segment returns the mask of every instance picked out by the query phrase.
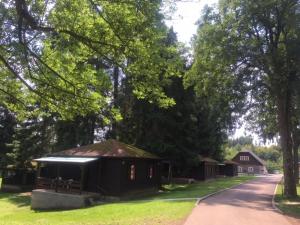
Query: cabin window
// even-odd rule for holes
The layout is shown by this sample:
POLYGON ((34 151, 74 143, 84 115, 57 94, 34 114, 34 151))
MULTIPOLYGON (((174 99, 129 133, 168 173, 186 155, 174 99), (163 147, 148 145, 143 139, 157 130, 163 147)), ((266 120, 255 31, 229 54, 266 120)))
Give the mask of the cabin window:
POLYGON ((153 177, 153 166, 150 166, 149 171, 149 178, 152 179, 153 177))
POLYGON ((239 166, 238 167, 238 172, 241 173, 243 172, 243 168, 239 166))
POLYGON ((249 156, 240 156, 240 161, 249 161, 249 156))
POLYGON ((253 167, 248 167, 248 172, 253 172, 253 167))
POLYGON ((131 165, 130 168, 130 180, 135 180, 136 174, 135 165, 131 165))

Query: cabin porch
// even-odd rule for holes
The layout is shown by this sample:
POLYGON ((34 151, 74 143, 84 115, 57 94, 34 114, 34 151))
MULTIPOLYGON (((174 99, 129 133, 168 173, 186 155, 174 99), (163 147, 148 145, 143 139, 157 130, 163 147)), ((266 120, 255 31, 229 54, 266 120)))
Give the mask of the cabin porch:
POLYGON ((36 189, 52 190, 55 192, 74 194, 78 194, 80 195, 84 192, 93 192, 94 188, 90 186, 87 178, 96 165, 95 160, 96 162, 97 158, 87 158, 55 157, 45 157, 35 160, 38 164, 38 168, 36 180, 36 189))

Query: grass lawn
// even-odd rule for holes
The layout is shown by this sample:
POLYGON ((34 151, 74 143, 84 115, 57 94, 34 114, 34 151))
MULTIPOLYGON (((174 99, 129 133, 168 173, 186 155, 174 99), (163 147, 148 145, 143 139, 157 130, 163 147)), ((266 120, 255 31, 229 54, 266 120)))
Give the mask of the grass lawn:
POLYGON ((277 190, 275 200, 277 204, 277 207, 283 211, 285 213, 290 215, 295 216, 300 218, 300 185, 297 186, 297 190, 298 196, 296 199, 288 199, 282 196, 283 189, 283 185, 281 184, 279 184, 277 190))
POLYGON ((55 224, 82 225, 80 224, 91 225, 154 225, 158 224, 163 225, 174 225, 181 224, 194 207, 196 200, 174 201, 166 201, 162 199, 185 198, 197 198, 219 190, 233 186, 254 178, 255 177, 247 176, 246 177, 222 178, 212 181, 188 185, 171 185, 165 186, 166 191, 146 199, 114 203, 105 204, 83 209, 59 211, 34 211, 30 209, 30 196, 23 194, 16 194, 0 193, 0 224, 6 225, 11 224, 26 224, 34 225, 39 224, 44 225, 49 224, 55 224))

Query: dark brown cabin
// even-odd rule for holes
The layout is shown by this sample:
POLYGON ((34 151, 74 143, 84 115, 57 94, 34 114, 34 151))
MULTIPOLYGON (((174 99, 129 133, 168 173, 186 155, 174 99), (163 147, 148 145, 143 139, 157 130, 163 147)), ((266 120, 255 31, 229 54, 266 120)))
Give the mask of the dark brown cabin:
POLYGON ((218 162, 215 160, 207 157, 203 157, 199 155, 198 157, 199 161, 199 165, 194 167, 190 170, 190 177, 191 177, 197 180, 203 180, 212 179, 216 178, 217 174, 217 172, 218 162))
POLYGON ((50 155, 36 160, 39 166, 37 181, 37 188, 54 189, 57 191, 84 192, 91 192, 100 193, 104 195, 120 196, 127 193, 131 192, 154 189, 160 188, 160 160, 157 156, 135 147, 115 140, 111 139, 103 142, 62 151, 50 155))
POLYGON ((224 161, 224 163, 218 164, 218 175, 223 176, 228 176, 230 177, 239 175, 238 174, 238 163, 235 162, 230 160, 226 160, 228 161, 224 161))
POLYGON ((238 153, 237 154, 232 160, 233 161, 237 163, 238 163, 238 171, 239 173, 256 174, 267 174, 266 163, 261 159, 253 152, 249 150, 243 150, 238 153))

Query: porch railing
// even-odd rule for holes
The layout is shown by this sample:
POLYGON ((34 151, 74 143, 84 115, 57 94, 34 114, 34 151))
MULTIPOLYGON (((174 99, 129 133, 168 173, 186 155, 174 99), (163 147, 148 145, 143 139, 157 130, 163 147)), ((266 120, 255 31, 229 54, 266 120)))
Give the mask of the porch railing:
POLYGON ((51 179, 50 178, 38 177, 36 181, 36 188, 41 189, 49 189, 54 190, 57 192, 62 192, 77 193, 81 194, 82 192, 82 186, 80 182, 72 179, 65 180, 61 178, 57 178, 51 179))

